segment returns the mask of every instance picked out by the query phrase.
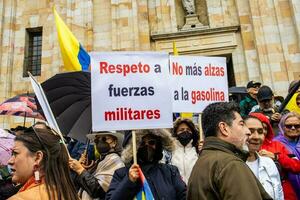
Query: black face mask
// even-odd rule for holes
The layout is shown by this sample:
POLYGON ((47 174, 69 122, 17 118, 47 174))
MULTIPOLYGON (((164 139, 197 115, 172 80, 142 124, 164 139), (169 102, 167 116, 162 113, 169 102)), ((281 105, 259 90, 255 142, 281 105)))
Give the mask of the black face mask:
POLYGON ((140 162, 143 163, 153 163, 155 160, 155 149, 146 145, 144 146, 139 148, 137 153, 137 157, 140 162))
POLYGON ((192 139, 192 133, 188 131, 185 131, 183 132, 178 135, 177 136, 177 140, 184 146, 186 146, 192 139))
POLYGON ((97 150, 100 154, 104 154, 109 152, 110 148, 111 149, 109 144, 108 143, 101 140, 99 140, 96 145, 97 150))

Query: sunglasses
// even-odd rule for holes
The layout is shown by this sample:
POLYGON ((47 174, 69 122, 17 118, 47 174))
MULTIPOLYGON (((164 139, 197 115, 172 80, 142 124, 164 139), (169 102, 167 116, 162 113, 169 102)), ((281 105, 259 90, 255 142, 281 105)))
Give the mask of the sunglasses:
POLYGON ((292 129, 293 126, 295 129, 299 129, 300 128, 300 124, 287 124, 284 126, 288 129, 292 129))
POLYGON ((264 133, 264 129, 262 128, 249 128, 249 129, 251 133, 252 134, 256 132, 260 134, 263 134, 264 133))
POLYGON ((43 149, 46 150, 46 148, 39 135, 36 131, 34 127, 32 126, 24 130, 24 133, 30 133, 28 132, 32 133, 32 131, 35 135, 38 141, 43 149))
POLYGON ((96 145, 99 141, 106 142, 110 139, 112 138, 105 136, 99 136, 94 139, 94 143, 96 143, 96 145))
POLYGON ((154 139, 149 139, 151 140, 142 141, 140 145, 141 146, 150 145, 148 146, 153 146, 157 144, 156 140, 154 139))
POLYGON ((260 85, 253 85, 251 88, 259 89, 260 87, 260 85))

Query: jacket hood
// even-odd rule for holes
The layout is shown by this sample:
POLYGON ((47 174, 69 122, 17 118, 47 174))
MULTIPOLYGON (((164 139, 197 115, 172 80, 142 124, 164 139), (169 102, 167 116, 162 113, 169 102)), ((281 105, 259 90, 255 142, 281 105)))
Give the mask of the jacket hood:
POLYGON ((251 113, 248 115, 258 118, 261 122, 266 124, 267 126, 267 134, 263 143, 263 145, 267 145, 267 143, 270 143, 274 137, 274 132, 271 124, 269 120, 264 114, 260 113, 251 113))
MULTIPOLYGON (((172 138, 171 133, 165 129, 147 129, 143 130, 136 130, 136 138, 137 150, 139 147, 143 136, 150 134, 157 136, 161 138, 162 146, 163 150, 165 150, 171 152, 174 150, 174 138, 172 138)), ((126 145, 122 153, 121 157, 125 165, 131 163, 131 162, 133 159, 133 152, 132 141, 131 132, 130 134, 130 138, 126 144, 126 145)))

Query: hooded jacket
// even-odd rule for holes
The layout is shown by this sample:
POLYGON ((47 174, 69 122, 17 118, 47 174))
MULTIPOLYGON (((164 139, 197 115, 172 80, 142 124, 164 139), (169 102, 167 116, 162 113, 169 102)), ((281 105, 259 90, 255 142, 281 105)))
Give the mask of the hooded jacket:
POLYGON ((199 133, 196 127, 192 121, 192 120, 184 118, 179 118, 174 122, 174 126, 173 130, 172 135, 175 139, 175 149, 170 154, 170 164, 174 165, 178 168, 184 182, 187 183, 194 165, 196 162, 198 158, 197 148, 199 137, 199 133), (177 134, 176 134, 179 127, 179 126, 184 123, 189 127, 192 132, 192 140, 185 146, 182 145, 176 138, 177 138, 177 134))
MULTIPOLYGON (((280 131, 279 130, 279 134, 275 139, 275 140, 281 142, 295 157, 300 163, 300 141, 298 137, 298 139, 295 144, 294 144, 285 137, 284 128, 286 119, 290 117, 292 114, 293 113, 288 113, 282 117, 278 126, 280 131)), ((300 199, 300 174, 295 174, 289 173, 288 175, 288 179, 291 183, 297 195, 297 198, 300 199)))
POLYGON ((298 160, 293 159, 288 156, 290 153, 288 149, 281 143, 279 141, 275 141, 273 140, 274 136, 274 133, 271 125, 268 118, 264 115, 260 113, 250 113, 250 115, 256 117, 263 123, 267 125, 267 134, 261 148, 271 152, 277 155, 277 160, 274 160, 276 164, 280 165, 278 167, 281 177, 282 184, 284 195, 285 200, 297 200, 296 194, 294 189, 291 184, 291 183, 287 178, 288 173, 299 173, 300 171, 300 161, 298 160))
POLYGON ((224 141, 216 137, 211 136, 206 138, 202 151, 192 171, 188 186, 188 191, 187 200, 223 200, 234 199, 249 200, 272 199, 267 193, 250 169, 248 167, 245 162, 249 154, 240 150, 230 143, 224 141))
MULTIPOLYGON (((158 163, 146 164, 140 164, 140 167, 146 178, 150 187, 151 191, 153 195, 155 200, 173 200, 180 199, 184 200, 186 197, 186 186, 182 180, 179 173, 177 167, 157 162, 158 163)), ((135 182, 131 182, 128 175, 130 166, 131 166, 133 158, 133 151, 131 139, 130 139, 122 153, 122 158, 126 166, 126 167, 116 170, 113 176, 113 178, 106 196, 106 200, 118 200, 122 199, 127 200, 132 200, 142 188, 142 183, 139 181, 135 182)), ((140 130, 136 131, 137 139, 137 150, 139 147, 143 136, 150 134, 160 137, 160 142, 161 140, 163 150, 172 151, 174 147, 174 140, 169 132, 164 129, 156 129, 154 130, 140 130)))

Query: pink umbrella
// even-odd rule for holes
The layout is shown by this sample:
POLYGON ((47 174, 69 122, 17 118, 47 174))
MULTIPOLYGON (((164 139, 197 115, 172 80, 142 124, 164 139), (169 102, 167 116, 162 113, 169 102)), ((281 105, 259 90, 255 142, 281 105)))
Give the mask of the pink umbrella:
POLYGON ((14 146, 14 140, 15 136, 2 129, 0 129, 0 165, 6 165, 8 164, 8 160, 10 159, 13 146, 14 146))
POLYGON ((37 111, 37 107, 34 96, 33 94, 20 94, 22 95, 18 95, 7 100, 0 104, 0 115, 11 115, 28 117, 42 119, 44 119, 44 117, 37 111))

